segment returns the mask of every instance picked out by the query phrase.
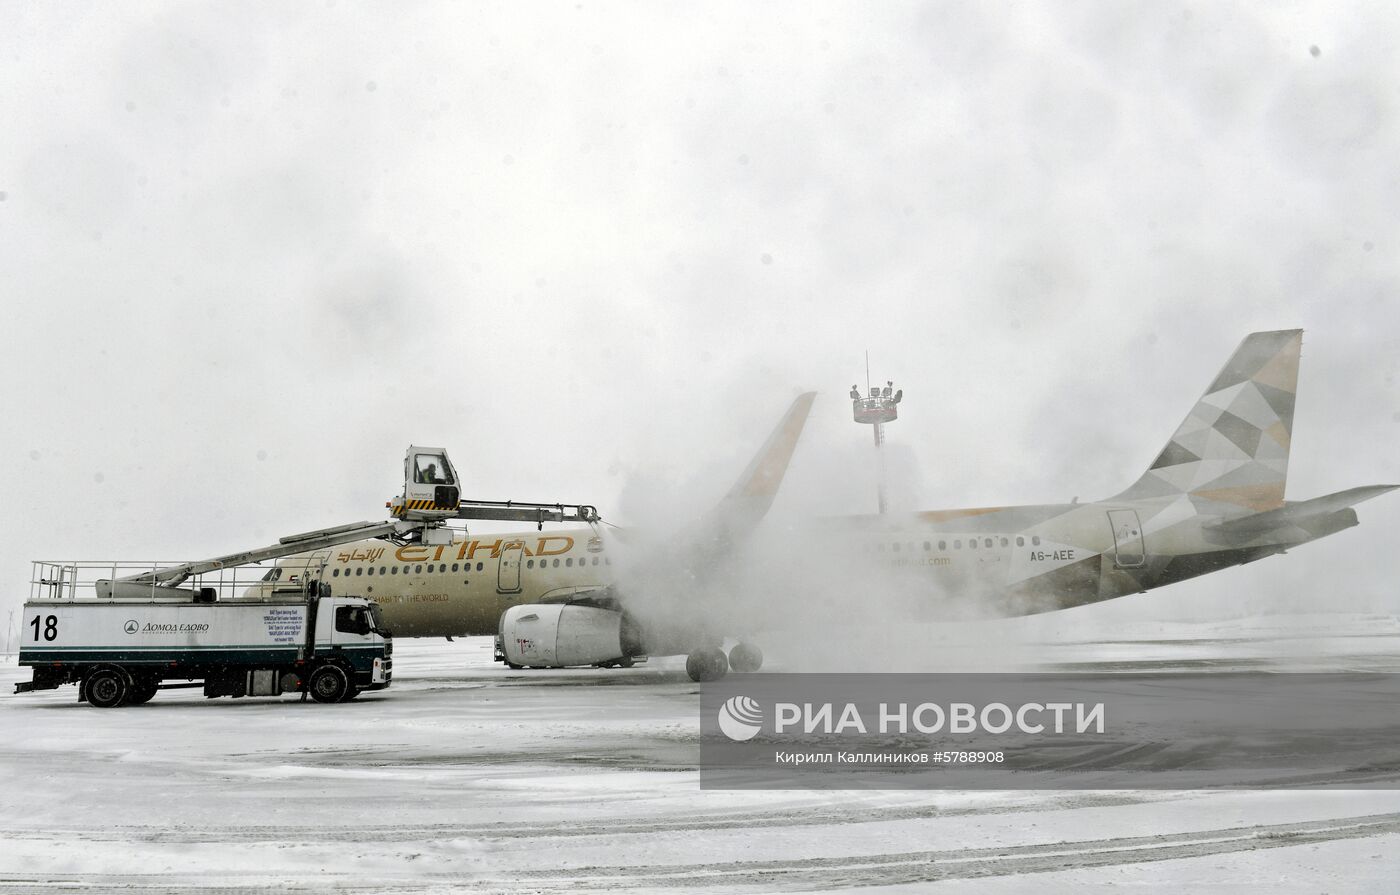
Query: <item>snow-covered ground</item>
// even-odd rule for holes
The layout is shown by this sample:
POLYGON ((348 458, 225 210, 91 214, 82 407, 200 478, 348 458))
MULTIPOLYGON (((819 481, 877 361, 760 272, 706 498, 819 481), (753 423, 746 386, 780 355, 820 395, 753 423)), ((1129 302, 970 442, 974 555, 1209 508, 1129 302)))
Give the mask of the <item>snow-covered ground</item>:
MULTIPOLYGON (((1291 892, 1394 892, 1400 877, 1400 791, 1148 792, 702 792, 698 787, 697 692, 675 659, 633 669, 513 672, 491 662, 488 638, 397 642, 394 687, 336 707, 283 699, 205 700, 194 690, 163 692, 147 706, 101 711, 77 703, 74 690, 0 697, 0 812, 6 835, 0 858, 0 891, 196 892, 210 890, 381 892, 612 890, 790 891, 890 886, 921 891, 934 881, 959 892, 1066 891, 1095 887, 1291 892)), ((1268 618, 1209 625, 1147 625, 1115 636, 1028 619, 996 629, 1046 667, 1158 670, 1211 668, 1400 669, 1400 625, 1390 616, 1268 618)), ((940 649, 953 654, 966 632, 942 628, 940 649)), ((28 671, 0 665, 3 694, 28 671)))

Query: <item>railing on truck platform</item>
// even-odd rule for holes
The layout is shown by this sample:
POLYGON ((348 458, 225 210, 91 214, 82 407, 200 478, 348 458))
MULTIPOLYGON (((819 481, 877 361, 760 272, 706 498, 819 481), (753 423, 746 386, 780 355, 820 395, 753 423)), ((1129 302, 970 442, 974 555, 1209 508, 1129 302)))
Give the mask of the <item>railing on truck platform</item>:
POLYGON ((325 550, 306 556, 305 562, 283 560, 281 565, 228 567, 191 576, 177 587, 162 586, 151 581, 139 583, 122 580, 178 565, 180 561, 33 561, 29 600, 75 601, 115 599, 103 594, 101 582, 121 582, 118 600, 127 601, 146 599, 152 602, 247 600, 281 600, 305 593, 307 575, 319 580, 329 554, 325 550))

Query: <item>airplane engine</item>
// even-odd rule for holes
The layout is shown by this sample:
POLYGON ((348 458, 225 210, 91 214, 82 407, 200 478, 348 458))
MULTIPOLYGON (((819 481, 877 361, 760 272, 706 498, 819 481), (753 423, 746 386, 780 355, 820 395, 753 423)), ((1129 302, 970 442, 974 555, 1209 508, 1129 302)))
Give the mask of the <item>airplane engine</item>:
POLYGON ((512 665, 539 667, 587 666, 621 660, 638 653, 625 643, 625 620, 622 612, 594 606, 573 604, 527 604, 508 608, 500 620, 500 645, 506 662, 512 665))

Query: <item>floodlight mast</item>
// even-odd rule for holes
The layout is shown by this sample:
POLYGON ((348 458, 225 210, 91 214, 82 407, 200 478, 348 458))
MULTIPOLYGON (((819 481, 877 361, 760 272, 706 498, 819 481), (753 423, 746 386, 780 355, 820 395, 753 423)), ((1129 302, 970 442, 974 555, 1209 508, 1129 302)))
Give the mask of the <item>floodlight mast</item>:
POLYGON ((893 381, 889 379, 884 387, 873 387, 869 385, 868 350, 866 356, 867 380, 867 392, 863 398, 857 386, 853 384, 850 392, 854 421, 859 424, 871 425, 876 453, 878 513, 883 514, 887 512, 886 482, 885 465, 882 448, 885 438, 883 428, 885 423, 898 419, 897 405, 902 401, 903 389, 895 390, 893 381))

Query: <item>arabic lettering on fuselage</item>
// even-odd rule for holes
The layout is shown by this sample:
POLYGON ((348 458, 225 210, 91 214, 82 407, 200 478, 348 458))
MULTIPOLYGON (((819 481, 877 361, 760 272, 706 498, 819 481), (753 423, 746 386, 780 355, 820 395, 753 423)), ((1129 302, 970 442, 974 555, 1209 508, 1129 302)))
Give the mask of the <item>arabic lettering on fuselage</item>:
POLYGON ((339 562, 346 563, 354 561, 375 562, 386 552, 386 548, 381 547, 379 548, 367 548, 362 550, 357 548, 349 552, 342 552, 336 555, 339 562))

